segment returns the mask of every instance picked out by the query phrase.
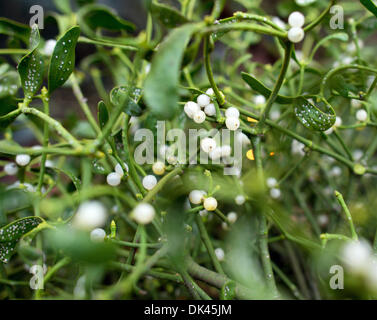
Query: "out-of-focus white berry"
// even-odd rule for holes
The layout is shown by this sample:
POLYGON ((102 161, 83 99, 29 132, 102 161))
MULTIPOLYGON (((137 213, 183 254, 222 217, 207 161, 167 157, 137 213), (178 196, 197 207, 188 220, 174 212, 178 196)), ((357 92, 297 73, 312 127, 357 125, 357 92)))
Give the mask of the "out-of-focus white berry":
POLYGON ((338 127, 342 125, 342 121, 341 117, 338 117, 337 115, 334 125, 334 127, 338 127))
POLYGON ((279 119, 281 114, 280 115, 280 111, 276 110, 274 110, 270 112, 270 116, 271 120, 275 121, 279 119))
POLYGON ((210 151, 209 153, 209 157, 213 160, 217 160, 217 159, 221 158, 222 154, 222 148, 220 147, 216 147, 215 149, 210 151))
POLYGON ((281 194, 281 193, 280 189, 276 188, 272 188, 270 191, 270 195, 273 199, 277 199, 280 198, 281 194))
POLYGON ((211 138, 207 137, 201 140, 201 147, 204 152, 208 153, 215 149, 217 145, 215 140, 211 138))
POLYGON ((135 207, 132 213, 132 217, 137 223, 142 224, 149 224, 154 218, 155 214, 155 210, 153 206, 147 203, 141 203, 135 207))
POLYGON ((238 217, 237 213, 235 212, 229 212, 227 215, 228 221, 231 223, 235 223, 237 221, 238 217))
POLYGON ((329 222, 329 218, 328 215, 324 214, 322 214, 317 217, 318 224, 322 227, 323 227, 327 226, 329 222))
POLYGON ((51 160, 46 160, 45 165, 45 167, 49 168, 53 168, 55 165, 53 161, 51 160))
POLYGON ((224 261, 225 257, 225 253, 223 249, 221 248, 216 248, 215 250, 215 254, 218 260, 220 261, 224 261))
POLYGON ((207 217, 208 215, 208 211, 204 209, 200 211, 199 210, 199 215, 202 217, 207 217))
POLYGON ((151 190, 156 186, 157 182, 157 180, 155 176, 153 175, 148 175, 144 177, 142 183, 145 189, 150 190, 151 190))
POLYGON ((244 196, 242 195, 237 195, 235 199, 236 204, 238 205, 242 205, 244 204, 246 200, 244 196))
POLYGON ((184 111, 189 118, 193 118, 195 114, 196 113, 201 110, 198 104, 194 102, 190 101, 191 102, 187 102, 184 107, 184 111))
POLYGON ((357 161, 361 160, 364 154, 362 150, 356 149, 358 150, 355 150, 352 154, 353 159, 356 161, 357 161))
POLYGON ((276 24, 276 25, 282 29, 286 29, 286 23, 278 17, 277 18, 276 16, 272 18, 272 22, 276 24))
POLYGON ((117 173, 115 172, 111 172, 113 173, 108 174, 106 179, 108 184, 111 186, 118 186, 121 182, 121 176, 117 173))
POLYGON ((356 119, 361 122, 363 122, 367 121, 368 117, 368 114, 366 110, 362 109, 361 109, 356 112, 356 119))
POLYGON ((247 135, 242 132, 237 132, 236 136, 237 142, 243 145, 244 146, 246 146, 251 143, 250 139, 247 136, 247 135))
POLYGON ((330 171, 330 173, 329 171, 330 176, 337 177, 341 175, 342 173, 342 171, 340 167, 336 166, 334 166, 330 171))
POLYGON ((227 117, 232 117, 239 118, 240 114, 238 109, 234 107, 231 107, 226 110, 225 115, 227 117))
POLYGON ((163 175, 165 172, 165 164, 162 162, 160 161, 158 161, 154 163, 152 167, 153 173, 157 175, 163 175))
POLYGON ((301 42, 304 38, 305 34, 304 30, 302 28, 292 27, 288 32, 288 39, 293 43, 297 43, 301 42))
POLYGON ((304 147, 306 146, 300 142, 296 140, 294 140, 292 141, 291 150, 292 154, 296 155, 300 155, 304 156, 305 154, 304 147))
POLYGON ((197 97, 197 103, 200 107, 204 108, 206 106, 211 103, 211 100, 209 96, 205 94, 202 94, 197 97))
POLYGON ((204 109, 205 114, 208 116, 212 116, 216 115, 216 109, 214 104, 212 103, 211 103, 207 105, 204 109))
POLYGON ((231 155, 232 149, 230 145, 225 145, 221 147, 221 156, 224 157, 229 157, 231 155))
POLYGON ((368 243, 364 241, 354 241, 346 244, 342 249, 341 257, 344 262, 351 271, 358 272, 364 272, 370 261, 371 249, 368 243))
POLYGON ((104 240, 106 236, 106 232, 101 228, 97 228, 93 230, 92 230, 90 234, 90 239, 94 242, 99 243, 104 242, 104 240))
POLYGON ((206 210, 209 211, 214 211, 217 207, 218 203, 217 205, 217 200, 213 197, 207 197, 209 198, 205 198, 203 205, 206 210))
POLYGON ((206 95, 207 95, 211 96, 215 94, 213 89, 211 88, 210 88, 206 91, 206 95))
POLYGON ((267 177, 266 183, 269 188, 273 188, 277 186, 277 180, 273 177, 269 177, 268 179, 267 177))
MULTIPOLYGON (((114 169, 117 174, 122 177, 124 175, 124 171, 122 167, 119 163, 117 163, 114 169)), ((127 173, 129 170, 129 168, 127 164, 125 163, 124 162, 124 168, 125 166, 127 173)))
POLYGON ((356 109, 361 107, 362 105, 361 101, 360 101, 356 99, 351 99, 351 107, 356 109))
POLYGON ((303 14, 301 12, 295 11, 296 12, 292 12, 289 17, 288 20, 289 25, 292 27, 302 28, 305 22, 305 18, 303 14))
POLYGON ((178 161, 177 157, 176 157, 172 155, 171 155, 167 157, 167 162, 172 165, 176 165, 178 162, 178 161))
POLYGON ((256 95, 253 100, 256 105, 259 106, 264 105, 266 102, 266 98, 262 95, 256 95))
POLYGON ((18 165, 21 166, 27 166, 30 162, 31 158, 30 155, 24 154, 19 154, 21 155, 17 155, 15 160, 18 165))
POLYGON ((206 119, 206 115, 205 112, 201 111, 197 111, 193 116, 193 119, 195 123, 199 124, 203 123, 206 119))
POLYGON ((51 40, 47 40, 43 49, 44 50, 42 50, 45 55, 50 56, 52 55, 56 45, 57 41, 53 39, 49 39, 51 40))
POLYGON ((78 210, 73 220, 73 226, 79 229, 88 230, 92 230, 96 228, 102 227, 105 223, 107 218, 107 214, 106 209, 101 202, 97 201, 90 201, 82 203, 79 207, 78 210))
POLYGON ((226 126, 229 130, 234 131, 236 131, 240 126, 240 122, 239 118, 235 117, 227 117, 226 120, 226 126))
POLYGON ((334 130, 333 127, 332 127, 327 130, 323 132, 327 135, 330 135, 333 131, 334 130))
POLYGON ((16 175, 18 171, 18 168, 16 164, 14 163, 9 163, 4 166, 4 172, 8 175, 13 176, 11 175, 16 175))
POLYGON ((198 204, 202 203, 206 194, 206 192, 202 190, 192 190, 189 195, 189 199, 192 204, 198 204))

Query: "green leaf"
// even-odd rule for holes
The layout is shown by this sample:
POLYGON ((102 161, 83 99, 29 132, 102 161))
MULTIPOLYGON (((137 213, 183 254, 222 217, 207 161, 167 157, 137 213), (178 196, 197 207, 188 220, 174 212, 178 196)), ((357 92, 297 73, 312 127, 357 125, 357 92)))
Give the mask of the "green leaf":
POLYGON ((38 48, 40 42, 40 38, 38 26, 34 25, 31 32, 30 41, 31 52, 22 58, 18 66, 18 71, 20 76, 23 89, 25 97, 30 99, 38 92, 41 87, 43 83, 44 69, 44 61, 42 55, 39 53, 38 48))
POLYGON ((377 17, 377 7, 372 0, 360 0, 361 4, 365 7, 372 13, 377 17))
POLYGON ((190 21, 177 10, 176 9, 164 4, 161 4, 157 2, 152 2, 150 8, 151 14, 157 19, 165 26, 169 28, 175 28, 180 26, 190 21))
POLYGON ((155 116, 160 119, 172 119, 175 115, 179 107, 178 102, 179 97, 178 92, 179 77, 180 67, 185 49, 193 33, 199 25, 189 24, 176 29, 172 31, 164 42, 160 46, 153 58, 151 70, 145 82, 145 90, 144 97, 148 107, 155 116))
POLYGON ((1 131, 7 128, 20 114, 20 112, 11 117, 7 116, 7 114, 17 109, 18 107, 18 100, 11 96, 7 96, 7 97, 0 99, 0 131, 1 131))
POLYGON ((113 88, 110 94, 110 100, 112 104, 116 106, 123 105, 123 112, 131 116, 140 116, 142 112, 141 108, 138 104, 141 98, 141 88, 132 88, 128 86, 121 86, 113 88))
POLYGON ((348 84, 346 80, 342 75, 338 74, 337 74, 332 77, 331 78, 329 82, 330 88, 331 90, 336 92, 340 95, 344 97, 348 97, 350 93, 357 93, 359 89, 351 84, 348 84))
POLYGON ((236 296, 236 283, 233 281, 227 281, 221 289, 221 291, 220 296, 221 300, 234 300, 236 296))
POLYGON ((4 34, 9 36, 13 36, 18 38, 22 40, 26 43, 28 43, 30 35, 30 27, 24 24, 19 23, 8 19, 6 18, 0 18, 0 34, 4 34))
POLYGON ((122 19, 118 16, 111 10, 107 7, 103 5, 97 5, 93 4, 91 5, 87 5, 80 9, 78 13, 78 17, 79 21, 84 33, 91 35, 96 35, 95 30, 99 28, 105 29, 111 31, 126 31, 131 32, 135 30, 135 26, 131 23, 127 21, 122 19))
POLYGON ((51 59, 48 78, 48 85, 49 93, 51 93, 56 89, 62 86, 68 79, 73 71, 75 64, 75 52, 76 44, 80 34, 80 28, 76 26, 70 29, 58 40, 53 53, 51 59))
MULTIPOLYGON (((242 77, 243 79, 251 88, 267 98, 268 99, 271 94, 272 91, 265 86, 265 85, 249 74, 242 72, 242 77)), ((295 98, 286 96, 278 95, 275 101, 280 104, 292 104, 295 98)))
POLYGON ((70 3, 70 0, 53 0, 54 3, 58 10, 59 10, 63 13, 68 14, 70 14, 72 11, 70 3))
POLYGON ((100 101, 98 104, 98 119, 101 129, 103 129, 108 121, 109 120, 109 116, 108 111, 106 105, 103 101, 100 101))
POLYGON ((55 167, 54 167, 51 169, 59 173, 63 173, 65 175, 70 178, 74 185, 77 190, 80 190, 81 188, 82 183, 80 179, 75 176, 72 172, 66 169, 59 168, 55 167))
POLYGON ((335 113, 331 106, 326 102, 323 103, 325 107, 329 113, 324 112, 311 103, 306 99, 302 97, 298 97, 293 102, 295 114, 299 121, 307 128, 311 130, 318 131, 325 131, 332 127, 335 123, 336 117, 335 113))
POLYGON ((0 262, 7 263, 14 252, 19 239, 34 229, 44 221, 38 217, 26 217, 28 218, 23 218, 13 222, 5 226, 0 229, 0 262))
POLYGON ((17 72, 13 71, 4 74, 0 76, 0 99, 10 96, 14 96, 17 92, 20 86, 19 76, 17 72))

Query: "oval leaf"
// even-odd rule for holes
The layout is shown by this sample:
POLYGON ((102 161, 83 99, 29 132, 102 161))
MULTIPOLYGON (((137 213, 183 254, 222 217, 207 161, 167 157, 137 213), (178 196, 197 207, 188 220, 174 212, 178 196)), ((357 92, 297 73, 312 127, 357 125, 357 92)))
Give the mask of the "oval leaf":
POLYGON ((100 101, 98 105, 98 119, 101 129, 103 129, 108 121, 109 120, 109 116, 107 108, 104 102, 102 101, 100 101))
POLYGON ((318 108, 303 97, 299 97, 294 100, 294 108, 295 114, 299 121, 307 128, 311 130, 318 131, 326 131, 334 125, 336 118, 335 112, 329 104, 325 104, 327 108, 330 113, 325 113, 318 108))
POLYGON ((157 19, 165 26, 169 28, 175 28, 180 26, 186 23, 190 21, 177 10, 176 9, 164 4, 161 4, 156 2, 152 2, 150 8, 150 10, 153 16, 157 19))
POLYGON ((76 44, 80 34, 80 27, 74 27, 70 29, 58 40, 53 53, 51 59, 48 78, 48 85, 49 93, 51 93, 56 89, 62 86, 68 79, 73 71, 75 63, 75 52, 76 44))
POLYGON ((0 18, 0 34, 4 34, 10 36, 14 36, 22 40, 26 43, 29 41, 30 34, 30 30, 29 26, 10 20, 6 18, 0 18))
POLYGON ((159 49, 153 58, 151 70, 145 82, 145 91, 144 96, 147 104, 153 114, 160 119, 172 119, 178 110, 178 93, 179 73, 180 67, 185 49, 193 33, 198 25, 188 24, 172 31, 165 41, 161 45, 159 49))
POLYGON ((371 0, 360 0, 361 4, 364 6, 372 13, 377 17, 377 7, 373 1, 371 0))
MULTIPOLYGON (((243 79, 251 88, 259 93, 264 96, 265 96, 267 100, 271 94, 272 91, 265 86, 265 85, 249 74, 242 72, 242 77, 243 79)), ((275 101, 280 104, 292 104, 295 98, 279 95, 278 95, 275 101)))

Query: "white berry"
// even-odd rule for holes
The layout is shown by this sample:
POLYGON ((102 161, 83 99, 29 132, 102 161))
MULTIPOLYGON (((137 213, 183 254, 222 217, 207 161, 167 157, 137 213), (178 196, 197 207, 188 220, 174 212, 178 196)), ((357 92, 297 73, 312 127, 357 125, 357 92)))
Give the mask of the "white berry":
POLYGON ((234 131, 235 131, 239 128, 240 124, 240 122, 239 118, 235 117, 227 117, 226 120, 226 126, 229 130, 234 131))
POLYGON ((97 201, 87 201, 89 202, 82 203, 79 207, 77 212, 73 220, 73 225, 77 228, 87 230, 92 230, 96 228, 101 227, 105 224, 107 218, 107 214, 106 209, 101 202, 97 201))
POLYGON ((31 158, 30 155, 22 154, 18 155, 17 155, 15 160, 18 165, 21 166, 27 166, 30 162, 31 158))
POLYGON ((245 198, 243 195, 238 195, 237 197, 236 195, 235 201, 237 205, 241 205, 244 204, 246 199, 245 198))
POLYGON ((237 220, 238 216, 236 212, 229 212, 227 216, 228 221, 231 223, 235 223, 237 220))
POLYGON ((211 103, 211 100, 209 96, 205 94, 200 94, 202 95, 199 95, 197 99, 197 103, 200 107, 204 108, 206 106, 211 103))
POLYGON ((135 208, 132 213, 132 217, 137 223, 142 224, 147 224, 151 222, 154 218, 155 214, 155 210, 152 205, 151 205, 147 203, 142 203, 135 207, 135 208))
POLYGON ((291 42, 295 43, 299 43, 300 42, 304 39, 305 33, 303 29, 302 28, 292 27, 288 32, 288 38, 291 42))
POLYGON ((269 188, 273 188, 276 187, 277 183, 277 180, 275 178, 271 177, 267 179, 266 183, 269 188))
MULTIPOLYGON (((115 170, 115 171, 118 175, 122 177, 124 175, 124 171, 122 167, 119 163, 117 163, 114 170, 115 170)), ((124 166, 127 172, 129 171, 128 165, 125 163, 124 162, 124 166)))
POLYGON ((221 156, 224 157, 229 157, 231 154, 232 150, 230 146, 229 145, 225 145, 221 147, 221 156))
POLYGON ((362 109, 361 109, 356 112, 356 119, 359 121, 363 122, 367 121, 368 117, 368 114, 366 110, 362 109))
POLYGON ((253 100, 254 100, 254 102, 257 106, 264 105, 266 102, 266 98, 262 95, 256 95, 253 100))
POLYGON ((111 172, 113 173, 108 174, 106 179, 108 184, 111 186, 118 186, 121 182, 121 176, 117 173, 115 172, 111 172))
POLYGON ((191 102, 186 103, 184 107, 184 111, 189 118, 193 118, 195 114, 196 113, 201 110, 198 104, 194 102, 190 101, 191 102))
POLYGON ((295 11, 297 12, 292 12, 289 17, 288 20, 289 25, 292 27, 302 28, 305 22, 305 18, 303 14, 301 12, 295 11))
POLYGON ((50 56, 53 54, 57 41, 53 39, 49 39, 51 40, 47 40, 43 49, 44 50, 42 50, 45 55, 50 56))
POLYGON ((92 230, 90 234, 90 239, 94 242, 99 243, 104 242, 104 240, 106 236, 106 232, 101 228, 97 228, 93 230, 92 230))
POLYGON ((273 199, 277 199, 280 198, 281 194, 281 193, 280 189, 276 188, 272 188, 270 191, 270 195, 273 199))
POLYGON ((215 140, 207 137, 202 140, 201 141, 201 148, 202 148, 204 152, 208 153, 215 149, 217 145, 215 140))
POLYGON ((18 171, 18 168, 16 164, 13 163, 9 163, 4 166, 4 172, 8 175, 16 175, 18 171))
POLYGON ((336 120, 334 124, 334 127, 338 127, 342 125, 342 121, 341 117, 338 117, 337 115, 336 120))
POLYGON ((193 119, 195 123, 200 124, 204 122, 206 118, 206 114, 202 111, 198 111, 193 115, 193 119))
POLYGON ((211 103, 207 105, 204 109, 205 114, 208 116, 212 116, 216 115, 216 109, 214 104, 212 103, 211 103))
POLYGON ((222 154, 222 147, 216 147, 215 149, 210 151, 209 153, 209 157, 213 160, 215 160, 221 158, 222 154))
POLYGON ((225 113, 225 115, 228 119, 228 117, 232 117, 239 118, 240 114, 238 109, 234 107, 231 107, 227 109, 225 113))
POLYGON ((198 204, 202 203, 203 199, 206 194, 204 191, 200 190, 192 190, 189 195, 189 199, 192 204, 198 204))
POLYGON ((157 175, 163 175, 165 172, 165 164, 162 162, 160 161, 158 161, 154 163, 152 167, 153 173, 157 175))
POLYGON ((211 88, 209 88, 206 92, 206 94, 210 96, 214 95, 214 90, 211 88))
POLYGON ((362 105, 362 104, 359 100, 353 99, 351 99, 351 107, 356 109, 361 107, 362 105))
POLYGON ((223 249, 221 248, 216 248, 215 250, 215 254, 217 258, 219 261, 223 261, 225 257, 225 254, 223 249))
POLYGON ((204 208, 208 211, 212 211, 216 210, 217 206, 217 201, 216 199, 212 197, 209 197, 205 199, 203 204, 204 208))
POLYGON ((144 177, 142 183, 145 189, 150 190, 151 190, 156 186, 157 182, 157 180, 155 176, 153 175, 148 175, 144 177))

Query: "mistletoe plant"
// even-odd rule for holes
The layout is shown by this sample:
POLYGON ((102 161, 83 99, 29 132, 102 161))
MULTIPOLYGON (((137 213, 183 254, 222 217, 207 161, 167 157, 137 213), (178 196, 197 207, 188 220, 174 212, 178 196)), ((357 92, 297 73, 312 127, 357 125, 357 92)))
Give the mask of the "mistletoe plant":
POLYGON ((351 1, 344 0, 276 1, 276 6, 270 7, 260 0, 170 1, 146 0, 142 2, 147 18, 144 30, 123 19, 112 8, 89 1, 55 1, 57 11, 46 15, 45 24, 59 30, 56 39, 43 39, 37 24, 31 27, 0 17, 0 32, 8 47, 0 50, 0 149, 2 170, 0 189, 0 298, 116 299, 121 298, 178 299, 289 299, 372 298, 377 296, 375 185, 376 181, 377 73, 372 37, 377 27, 377 8, 371 0, 351 1), (187 133, 199 129, 198 140, 193 149, 209 157, 210 162, 203 162, 197 153, 180 152, 180 140, 168 136, 170 131, 187 133), (230 138, 220 144, 214 133, 224 129, 231 132, 230 138), (140 138, 140 131, 144 137, 151 136, 152 153, 144 148, 147 142, 140 138), (341 28, 334 28, 334 9, 338 11, 341 28), (336 273, 337 267, 344 268, 345 285, 336 273), (84 96, 86 90, 97 100, 95 105, 84 96), (239 164, 231 174, 223 174, 233 164, 239 164), (158 142, 162 124, 165 144, 158 142), (140 156, 153 161, 140 162, 140 156), (68 99, 72 93, 77 103, 68 99), (237 143, 242 149, 237 157, 237 143))

